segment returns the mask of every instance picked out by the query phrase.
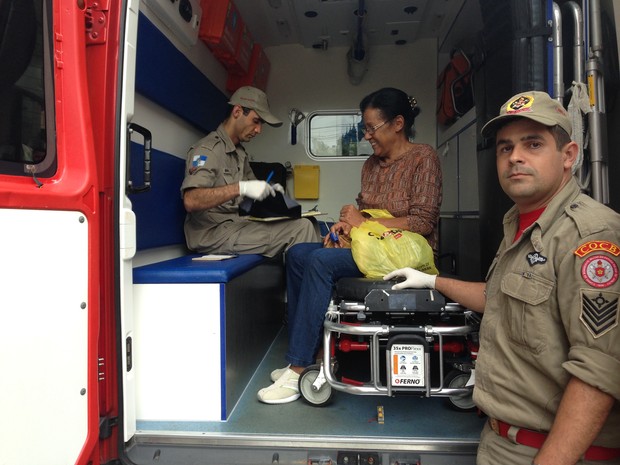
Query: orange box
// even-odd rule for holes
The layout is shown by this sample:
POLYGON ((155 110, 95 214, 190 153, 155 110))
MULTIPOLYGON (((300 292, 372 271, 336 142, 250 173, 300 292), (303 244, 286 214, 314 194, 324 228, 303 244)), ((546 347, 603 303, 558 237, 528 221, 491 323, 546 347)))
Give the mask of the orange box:
POLYGON ((202 16, 199 32, 199 38, 206 43, 209 48, 218 59, 224 63, 233 61, 241 36, 241 32, 243 28, 243 21, 238 10, 231 0, 201 0, 202 16))
POLYGON ((270 69, 270 63, 260 44, 254 44, 248 72, 243 75, 237 75, 229 73, 226 87, 228 91, 233 92, 239 88, 247 85, 256 87, 266 92, 266 90, 270 69))
POLYGON ((245 75, 249 70, 254 45, 254 41, 246 25, 244 23, 241 32, 241 37, 237 44, 237 48, 231 60, 223 60, 222 62, 226 68, 231 74, 238 75, 245 75))

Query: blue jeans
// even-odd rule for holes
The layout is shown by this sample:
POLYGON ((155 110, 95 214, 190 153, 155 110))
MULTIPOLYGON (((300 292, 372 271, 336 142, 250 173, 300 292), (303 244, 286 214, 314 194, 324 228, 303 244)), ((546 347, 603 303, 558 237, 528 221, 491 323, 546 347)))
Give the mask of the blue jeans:
POLYGON ((322 341, 324 316, 332 296, 334 284, 342 277, 358 277, 362 276, 352 257, 350 249, 323 248, 322 243, 303 243, 292 246, 287 252, 286 256, 289 344, 286 360, 293 365, 305 367, 315 363, 315 357, 322 341))

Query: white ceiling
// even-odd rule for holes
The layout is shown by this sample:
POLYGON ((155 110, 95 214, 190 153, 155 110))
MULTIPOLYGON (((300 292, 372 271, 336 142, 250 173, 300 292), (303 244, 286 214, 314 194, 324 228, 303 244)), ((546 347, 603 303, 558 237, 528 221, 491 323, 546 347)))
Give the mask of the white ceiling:
MULTIPOLYGON (((234 0, 233 2, 255 41, 266 47, 287 44, 300 44, 307 48, 324 46, 331 47, 352 45, 357 35, 358 25, 358 17, 356 13, 361 5, 360 0, 234 0), (306 11, 313 11, 318 14, 313 19, 306 16, 306 11)), ((442 37, 450 27, 455 17, 468 0, 362 0, 366 12, 363 23, 368 45, 382 45, 393 44, 399 41, 412 42, 420 38, 442 37), (411 6, 416 12, 409 12, 411 6)))

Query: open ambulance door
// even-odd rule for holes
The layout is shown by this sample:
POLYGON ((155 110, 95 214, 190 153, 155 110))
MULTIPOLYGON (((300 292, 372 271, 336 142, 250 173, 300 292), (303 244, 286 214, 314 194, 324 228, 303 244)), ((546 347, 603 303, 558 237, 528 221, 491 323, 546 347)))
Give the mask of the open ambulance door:
MULTIPOLYGON (((0 394, 0 463, 13 465, 50 464, 95 464, 110 462, 118 452, 117 429, 119 417, 118 380, 120 371, 131 373, 131 352, 122 354, 125 362, 118 363, 116 345, 120 337, 131 333, 131 327, 121 321, 123 334, 117 333, 117 308, 132 297, 122 292, 132 286, 119 286, 118 279, 131 281, 131 257, 135 248, 135 226, 124 193, 122 178, 127 121, 133 110, 134 54, 139 0, 0 0, 0 394)), ((128 437, 132 435, 136 425, 131 415, 123 415, 128 437)))
POLYGON ((13 465, 42 463, 67 464, 95 462, 98 439, 98 367, 100 224, 98 201, 99 183, 96 166, 85 63, 85 8, 78 1, 18 0, 0 0, 0 271, 0 438, 0 463, 13 465))

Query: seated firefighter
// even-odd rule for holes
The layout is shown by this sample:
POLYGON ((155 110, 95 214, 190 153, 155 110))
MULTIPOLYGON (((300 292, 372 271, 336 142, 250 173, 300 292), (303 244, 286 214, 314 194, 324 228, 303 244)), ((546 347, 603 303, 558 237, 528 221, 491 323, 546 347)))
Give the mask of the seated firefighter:
POLYGON ((242 144, 260 134, 264 123, 277 128, 283 124, 270 111, 266 94, 257 88, 248 86, 239 88, 231 97, 229 103, 231 107, 229 115, 216 129, 191 147, 187 155, 185 175, 181 188, 184 205, 187 212, 184 228, 188 248, 198 253, 259 254, 271 257, 297 243, 316 242, 319 238, 316 226, 311 220, 304 218, 274 222, 256 222, 239 215, 239 206, 245 197, 258 202, 285 190, 280 184, 270 184, 266 181, 258 180, 250 167, 248 154, 242 144))

